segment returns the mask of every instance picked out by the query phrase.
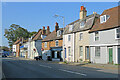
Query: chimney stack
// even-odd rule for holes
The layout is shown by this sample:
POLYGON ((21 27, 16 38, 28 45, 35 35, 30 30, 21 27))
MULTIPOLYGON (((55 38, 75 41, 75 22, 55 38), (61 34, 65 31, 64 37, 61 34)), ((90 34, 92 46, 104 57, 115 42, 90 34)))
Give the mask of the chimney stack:
POLYGON ((43 25, 43 30, 45 30, 45 27, 43 25))
POLYGON ((45 33, 45 27, 43 25, 42 35, 46 34, 45 33))
POLYGON ((46 34, 48 35, 50 32, 49 26, 47 26, 47 29, 46 34))
POLYGON ((79 15, 80 17, 80 19, 82 19, 86 17, 87 13, 86 8, 83 6, 81 6, 79 15))
POLYGON ((55 29, 56 33, 58 29, 59 31, 59 27, 57 22, 56 21, 55 29))

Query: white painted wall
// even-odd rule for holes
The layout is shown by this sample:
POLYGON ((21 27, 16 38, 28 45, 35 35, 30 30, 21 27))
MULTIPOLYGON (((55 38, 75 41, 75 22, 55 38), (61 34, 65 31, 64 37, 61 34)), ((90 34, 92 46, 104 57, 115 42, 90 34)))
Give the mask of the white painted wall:
POLYGON ((34 57, 42 55, 42 50, 41 52, 42 44, 41 40, 37 40, 35 41, 31 41, 31 45, 30 43, 31 47, 30 46, 31 49, 30 54, 30 58, 33 59, 34 59, 34 57), (36 49, 36 53, 34 50, 32 49, 36 49))
POLYGON ((63 53, 65 58, 65 47, 66 49, 66 59, 63 60, 67 60, 69 62, 74 62, 74 36, 72 32, 71 34, 67 34, 63 35, 64 42, 63 45, 63 53), (68 47, 71 47, 71 56, 69 56, 68 49, 68 47), (71 35, 71 41, 68 41, 68 35, 71 35))
POLYGON ((116 37, 115 32, 116 32, 116 28, 113 29, 101 31, 99 31, 99 41, 95 41, 94 39, 95 33, 93 32, 94 33, 90 33, 90 45, 91 49, 90 47, 91 62, 96 63, 107 64, 109 61, 109 53, 108 48, 111 47, 113 48, 113 60, 114 64, 117 64, 118 62, 118 50, 117 52, 118 47, 117 49, 118 43, 118 39, 114 38, 116 37), (99 58, 95 58, 95 46, 100 46, 101 49, 100 53, 101 51, 101 57, 99 58))

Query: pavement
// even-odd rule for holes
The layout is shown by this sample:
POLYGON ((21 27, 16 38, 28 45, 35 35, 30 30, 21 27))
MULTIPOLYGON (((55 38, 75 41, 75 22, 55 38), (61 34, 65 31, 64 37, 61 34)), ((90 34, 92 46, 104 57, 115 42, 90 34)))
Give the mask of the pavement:
POLYGON ((62 64, 59 64, 55 62, 47 61, 39 60, 41 61, 31 60, 16 58, 9 57, 7 58, 2 58, 2 71, 4 75, 3 78, 7 79, 14 78, 118 78, 118 70, 106 69, 93 68, 89 67, 78 66, 62 64))
MULTIPOLYGON (((99 64, 87 63, 83 62, 79 63, 73 62, 75 63, 68 63, 68 65, 80 66, 85 67, 97 68, 102 69, 107 69, 118 70, 118 65, 114 64, 99 64)), ((59 63, 62 64, 62 62, 59 63)), ((64 64, 64 63, 63 62, 63 64, 64 64)))

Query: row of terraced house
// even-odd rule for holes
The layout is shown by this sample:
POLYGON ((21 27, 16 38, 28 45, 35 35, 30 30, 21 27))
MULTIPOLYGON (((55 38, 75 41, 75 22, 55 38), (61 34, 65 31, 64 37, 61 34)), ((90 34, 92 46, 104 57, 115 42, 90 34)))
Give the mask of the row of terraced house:
POLYGON ((22 57, 34 59, 34 57, 38 56, 42 56, 42 59, 45 60, 50 60, 54 61, 55 60, 59 61, 76 62, 86 62, 97 63, 106 64, 110 63, 114 64, 118 64, 118 59, 120 52, 120 23, 119 21, 120 17, 117 15, 120 14, 119 8, 120 6, 115 7, 102 11, 104 12, 100 15, 95 12, 93 12, 93 14, 87 16, 87 11, 85 7, 81 5, 79 14, 80 18, 79 19, 69 24, 64 28, 60 28, 57 22, 56 22, 54 31, 50 32, 50 28, 48 25, 46 30, 45 27, 44 27, 37 32, 37 33, 27 40, 25 40, 21 38, 16 41, 13 46, 13 52, 14 52, 16 57, 22 57))

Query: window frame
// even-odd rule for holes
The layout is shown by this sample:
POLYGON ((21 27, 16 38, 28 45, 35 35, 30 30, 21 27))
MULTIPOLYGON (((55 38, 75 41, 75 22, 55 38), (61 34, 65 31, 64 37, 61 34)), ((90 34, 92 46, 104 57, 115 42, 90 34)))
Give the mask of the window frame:
POLYGON ((47 48, 47 42, 44 42, 44 47, 47 48))
POLYGON ((99 41, 100 38, 100 36, 99 36, 99 32, 97 31, 94 33, 94 41, 99 41), (96 32, 98 33, 96 36, 96 32), (96 38, 98 38, 98 40, 96 38), (98 36, 97 36, 98 35, 98 36))
POLYGON ((120 27, 116 28, 115 31, 115 39, 120 39, 120 32, 117 33, 117 30, 118 28, 118 31, 120 31, 120 27), (117 38, 117 35, 119 35, 119 38, 117 38))
POLYGON ((100 58, 101 54, 100 55, 101 51, 100 53, 101 50, 101 47, 100 46, 96 46, 95 49, 95 57, 100 58), (98 53, 99 53, 99 54, 98 55, 98 53))
POLYGON ((79 39, 80 41, 83 40, 83 34, 84 33, 79 33, 79 39), (82 36, 80 35, 82 34, 82 36))
POLYGON ((106 22, 106 15, 102 15, 101 17, 100 15, 100 23, 102 23, 106 22))
POLYGON ((55 46, 58 47, 59 46, 59 41, 57 39, 55 42, 55 46), (56 45, 56 43, 57 41, 58 43, 57 42, 58 45, 56 45))
POLYGON ((57 36, 58 38, 61 34, 61 30, 58 30, 57 32, 57 36))
POLYGON ((71 24, 73 25, 69 25, 69 31, 70 33, 73 29, 73 26, 75 25, 71 24))
POLYGON ((71 41, 71 35, 68 35, 68 41, 71 41))
POLYGON ((109 15, 103 15, 101 16, 100 17, 100 22, 101 24, 107 21, 110 17, 109 15), (102 20, 102 18, 103 18, 103 19, 102 20))
POLYGON ((80 57, 83 56, 83 46, 79 46, 79 55, 80 57), (82 52, 82 56, 81 54, 82 52))
POLYGON ((71 54, 71 47, 68 47, 68 55, 70 58, 71 54))

